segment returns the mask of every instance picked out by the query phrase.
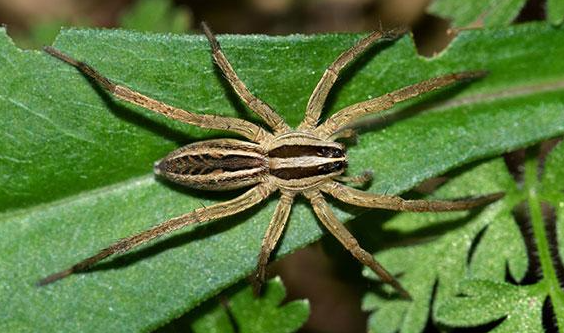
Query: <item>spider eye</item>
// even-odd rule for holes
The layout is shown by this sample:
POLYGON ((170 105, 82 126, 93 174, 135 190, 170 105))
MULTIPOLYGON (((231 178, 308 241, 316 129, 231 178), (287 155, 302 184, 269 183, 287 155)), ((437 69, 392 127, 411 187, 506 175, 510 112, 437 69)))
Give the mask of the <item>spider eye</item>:
POLYGON ((323 172, 324 173, 331 173, 339 171, 345 168, 346 167, 346 163, 343 161, 338 161, 330 163, 329 163, 319 166, 319 170, 323 172))
POLYGON ((344 157, 344 150, 339 148, 333 147, 320 147, 320 148, 317 154, 319 156, 333 158, 337 158, 344 157))

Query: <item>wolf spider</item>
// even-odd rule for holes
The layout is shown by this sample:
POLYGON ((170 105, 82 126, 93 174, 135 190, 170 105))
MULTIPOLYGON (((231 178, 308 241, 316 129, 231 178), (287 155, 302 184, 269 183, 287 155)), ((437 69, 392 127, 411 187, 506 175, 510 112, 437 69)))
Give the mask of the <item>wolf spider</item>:
POLYGON ((208 190, 228 190, 252 186, 248 191, 233 199, 198 209, 163 222, 147 230, 120 240, 97 253, 67 269, 44 278, 39 284, 44 285, 78 272, 85 271, 100 260, 117 253, 123 253, 163 235, 187 226, 233 215, 246 210, 264 200, 276 191, 280 190, 280 199, 262 242, 253 287, 258 292, 265 279, 267 262, 284 230, 295 195, 302 194, 310 201, 314 211, 321 222, 353 256, 376 273, 382 281, 391 285, 405 298, 410 298, 409 294, 394 277, 360 246, 355 238, 336 217, 324 197, 324 193, 350 205, 401 211, 431 212, 465 210, 493 202, 503 195, 498 193, 464 200, 446 201, 405 200, 397 196, 368 193, 346 186, 343 182, 364 183, 371 179, 369 172, 359 176, 342 176, 347 167, 347 158, 344 145, 334 140, 355 134, 352 130, 343 128, 363 116, 391 108, 394 104, 460 81, 483 77, 484 71, 459 72, 429 79, 342 109, 318 126, 319 117, 329 92, 343 68, 385 35, 379 31, 373 32, 337 58, 326 70, 309 98, 304 119, 296 129, 292 129, 270 106, 253 95, 239 78, 224 54, 218 42, 206 24, 202 23, 203 30, 211 46, 213 58, 234 90, 247 107, 257 113, 273 131, 269 132, 256 124, 241 119, 211 115, 202 115, 179 109, 141 94, 125 86, 115 84, 88 65, 72 58, 51 47, 44 48, 47 53, 75 67, 116 97, 179 121, 204 128, 225 130, 239 134, 249 140, 219 139, 196 142, 175 150, 155 165, 155 173, 172 181, 189 187, 208 190))

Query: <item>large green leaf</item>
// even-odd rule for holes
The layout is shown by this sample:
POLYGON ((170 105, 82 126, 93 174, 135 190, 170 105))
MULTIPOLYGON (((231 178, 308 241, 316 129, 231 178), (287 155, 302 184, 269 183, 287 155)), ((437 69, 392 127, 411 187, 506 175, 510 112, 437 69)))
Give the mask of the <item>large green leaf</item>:
MULTIPOLYGON (((3 126, 0 161, 3 183, 0 192, 0 233, 5 239, 0 246, 0 304, 10 304, 0 315, 2 331, 123 331, 150 330, 178 316, 253 271, 263 234, 274 209, 275 197, 240 215, 181 232, 133 253, 104 263, 90 273, 77 275, 44 288, 34 287, 39 278, 74 263, 115 240, 202 205, 208 205, 235 195, 186 190, 156 180, 151 172, 153 162, 181 144, 224 134, 172 122, 148 111, 112 100, 70 66, 38 52, 18 50, 4 34, 0 37, 0 121, 3 126)), ((425 179, 472 161, 504 152, 564 133, 563 91, 564 65, 562 61, 564 32, 539 23, 495 30, 473 31, 461 34, 447 50, 432 60, 418 57, 409 36, 394 43, 381 44, 350 69, 332 94, 329 112, 420 80, 455 71, 486 68, 491 74, 481 81, 459 86, 399 106, 404 109, 382 119, 379 115, 350 150, 350 173, 372 168, 376 177, 368 191, 401 193, 425 179)), ((209 47, 201 36, 162 35, 103 30, 66 30, 57 38, 56 47, 91 64, 111 78, 158 99, 194 111, 255 119, 233 96, 210 59, 209 47)), ((298 35, 286 37, 244 36, 219 36, 226 53, 250 89, 280 112, 291 125, 299 124, 309 95, 325 67, 341 52, 360 38, 356 35, 323 35, 307 37, 298 35)), ((306 203, 300 201, 294 208, 278 256, 285 255, 319 238, 322 232, 306 203)))

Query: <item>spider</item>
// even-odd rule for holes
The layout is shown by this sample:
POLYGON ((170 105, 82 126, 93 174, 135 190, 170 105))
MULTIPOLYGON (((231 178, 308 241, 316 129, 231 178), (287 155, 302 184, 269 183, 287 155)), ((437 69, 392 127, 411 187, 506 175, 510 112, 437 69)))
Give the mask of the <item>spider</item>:
POLYGON ((260 116, 272 131, 242 119, 194 113, 171 106, 141 94, 125 86, 115 84, 86 63, 78 61, 52 47, 44 47, 47 53, 75 67, 116 97, 182 122, 204 128, 225 130, 239 134, 248 140, 216 139, 191 143, 174 151, 155 164, 154 170, 156 174, 174 182, 193 188, 208 190, 228 190, 250 187, 246 192, 230 200, 195 210, 163 222, 147 230, 122 239, 71 267, 40 280, 38 285, 45 285, 75 273, 85 271, 98 262, 112 255, 129 251, 158 237, 188 226, 237 214, 254 206, 276 192, 280 191, 280 198, 262 241, 253 280, 254 289, 257 294, 265 279, 268 260, 283 232, 295 197, 300 194, 309 200, 319 220, 355 258, 375 272, 383 282, 391 285, 404 297, 409 299, 410 295, 395 278, 366 251, 336 217, 324 197, 329 195, 347 204, 364 207, 403 211, 429 212, 466 210, 498 200, 504 194, 496 193, 474 198, 445 201, 405 200, 397 196, 368 193, 348 186, 342 183, 365 183, 371 181, 371 173, 354 176, 344 176, 348 162, 344 144, 335 140, 356 135, 353 130, 344 128, 360 117, 391 108, 394 104, 460 81, 484 77, 485 71, 471 71, 455 73, 429 79, 342 109, 318 125, 320 115, 329 92, 341 70, 377 41, 388 36, 380 31, 375 31, 344 52, 327 68, 310 97, 306 107, 305 117, 297 129, 292 129, 270 106, 253 95, 239 78, 222 51, 219 43, 207 25, 202 22, 202 29, 210 43, 213 58, 231 86, 246 106, 260 116))

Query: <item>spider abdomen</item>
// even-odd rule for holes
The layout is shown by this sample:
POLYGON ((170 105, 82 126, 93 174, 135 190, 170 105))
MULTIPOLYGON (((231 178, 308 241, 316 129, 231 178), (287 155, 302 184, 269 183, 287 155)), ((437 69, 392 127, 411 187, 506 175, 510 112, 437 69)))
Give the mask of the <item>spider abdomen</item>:
POLYGON ((155 165, 155 172, 177 183, 194 188, 213 190, 222 190, 239 188, 255 184, 263 180, 268 172, 268 159, 263 149, 258 145, 248 142, 230 139, 220 139, 218 140, 208 140, 187 145, 174 151, 155 165))

